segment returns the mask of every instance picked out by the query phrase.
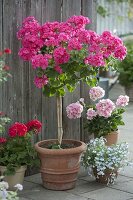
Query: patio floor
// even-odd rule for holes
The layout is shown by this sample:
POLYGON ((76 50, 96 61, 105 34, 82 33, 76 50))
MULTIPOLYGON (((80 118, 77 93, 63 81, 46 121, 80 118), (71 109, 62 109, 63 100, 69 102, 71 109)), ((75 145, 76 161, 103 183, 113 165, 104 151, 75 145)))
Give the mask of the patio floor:
MULTIPOLYGON (((97 183, 93 177, 88 176, 86 171, 85 171, 81 168, 78 179, 76 187, 74 189, 65 191, 53 191, 43 188, 41 180, 40 174, 38 174, 31 176, 25 178, 24 185, 24 189, 23 191, 19 193, 20 199, 21 200, 133 200, 133 168, 129 167, 126 167, 125 170, 121 171, 121 172, 116 181, 114 185, 108 186, 97 183)), ((125 112, 124 115, 125 126, 121 127, 120 130, 120 134, 119 141, 125 141, 129 143, 130 154, 130 158, 132 158, 133 160, 133 103, 130 103, 125 112)), ((116 84, 112 89, 110 92, 110 99, 115 100, 120 94, 124 94, 124 91, 122 87, 121 88, 119 84, 116 84)))

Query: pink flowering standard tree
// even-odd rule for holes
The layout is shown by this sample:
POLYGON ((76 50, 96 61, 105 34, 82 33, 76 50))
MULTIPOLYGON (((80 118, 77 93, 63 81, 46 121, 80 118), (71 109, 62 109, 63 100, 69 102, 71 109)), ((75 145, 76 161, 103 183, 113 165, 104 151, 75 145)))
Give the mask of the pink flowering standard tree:
MULTIPOLYGON (((119 125, 124 125, 124 123, 122 119, 122 115, 125 111, 124 107, 128 105, 129 99, 129 97, 127 96, 120 95, 114 104, 110 99, 104 99, 97 101, 99 102, 93 105, 86 105, 83 100, 83 98, 81 98, 78 102, 68 105, 66 109, 67 115, 69 119, 75 119, 81 117, 84 109, 84 111, 86 116, 86 120, 85 127, 88 131, 89 134, 94 134, 96 138, 97 137, 105 136, 109 134, 114 131, 117 131, 119 125), (81 104, 82 108, 76 112, 77 115, 75 115, 75 111, 73 108, 77 108, 77 104, 81 104)), ((89 94, 91 100, 95 101, 102 98, 104 96, 105 92, 102 88, 98 86, 99 87, 94 87, 90 89, 89 94)))
POLYGON ((67 90, 72 93, 81 80, 86 83, 90 86, 95 86, 97 82, 96 76, 100 68, 106 68, 113 63, 115 59, 122 60, 126 57, 126 49, 121 40, 117 37, 112 35, 110 32, 106 31, 99 35, 93 31, 85 29, 85 26, 90 23, 89 18, 82 16, 72 16, 64 22, 47 22, 42 25, 33 17, 29 17, 24 20, 17 34, 18 39, 22 42, 22 47, 19 51, 19 55, 23 60, 31 62, 33 70, 37 71, 34 79, 34 83, 36 87, 43 90, 44 95, 50 97, 56 95, 57 97, 57 102, 58 131, 58 138, 60 145, 61 143, 63 131, 61 127, 62 127, 62 114, 61 97, 65 95, 67 90))

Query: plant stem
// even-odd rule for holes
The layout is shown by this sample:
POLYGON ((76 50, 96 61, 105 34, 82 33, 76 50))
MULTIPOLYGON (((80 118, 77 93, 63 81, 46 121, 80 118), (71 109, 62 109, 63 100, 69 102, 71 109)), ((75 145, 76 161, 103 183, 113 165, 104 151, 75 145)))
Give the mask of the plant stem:
POLYGON ((57 97, 57 116, 58 130, 58 141, 61 146, 63 134, 62 121, 62 97, 58 96, 57 97))

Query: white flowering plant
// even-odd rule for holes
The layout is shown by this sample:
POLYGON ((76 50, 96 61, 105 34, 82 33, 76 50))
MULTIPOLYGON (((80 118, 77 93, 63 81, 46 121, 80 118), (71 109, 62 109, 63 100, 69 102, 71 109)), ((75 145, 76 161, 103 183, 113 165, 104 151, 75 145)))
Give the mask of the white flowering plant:
MULTIPOLYGON (((116 145, 108 146, 105 145, 106 140, 102 137, 101 138, 97 138, 92 140, 87 144, 87 148, 85 152, 82 157, 82 163, 85 168, 87 168, 96 169, 97 173, 97 178, 99 178, 99 176, 106 176, 106 170, 110 170, 112 172, 117 172, 124 167, 130 165, 128 158, 129 151, 128 150, 128 143, 124 142, 116 145)), ((111 173, 110 176, 112 176, 113 182, 114 180, 114 173, 111 173)))
POLYGON ((2 180, 4 177, 0 177, 0 181, 1 179, 0 184, 0 200, 19 200, 18 193, 16 192, 21 191, 23 190, 23 186, 21 184, 17 184, 13 187, 17 189, 14 191, 7 191, 9 187, 8 183, 2 180))
POLYGON ((105 93, 105 92, 102 87, 96 86, 98 87, 94 87, 89 90, 89 95, 88 95, 92 101, 96 102, 95 104, 89 105, 85 104, 84 99, 82 98, 78 101, 67 106, 66 111, 69 119, 73 119, 80 118, 82 115, 83 110, 85 113, 85 124, 84 128, 88 130, 88 132, 91 136, 93 133, 95 137, 99 137, 107 135, 114 131, 117 131, 119 125, 124 125, 123 118, 122 120, 122 115, 125 111, 124 107, 128 105, 129 99, 130 98, 126 95, 120 95, 116 101, 115 103, 109 99, 100 99, 104 97, 105 93))

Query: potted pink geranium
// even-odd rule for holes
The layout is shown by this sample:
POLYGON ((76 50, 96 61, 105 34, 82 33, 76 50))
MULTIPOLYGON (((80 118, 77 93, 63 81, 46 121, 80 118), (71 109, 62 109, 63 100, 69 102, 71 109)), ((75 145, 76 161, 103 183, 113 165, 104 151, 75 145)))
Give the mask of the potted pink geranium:
POLYGON ((68 140, 62 140, 63 136, 62 119, 62 98, 66 93, 66 91, 73 92, 81 80, 90 86, 94 86, 96 84, 97 80, 96 76, 100 68, 106 69, 116 59, 123 60, 126 55, 126 49, 124 46, 122 41, 117 37, 112 35, 110 32, 106 31, 99 35, 93 31, 85 29, 86 24, 90 23, 89 18, 82 16, 72 16, 64 22, 47 22, 42 25, 33 17, 29 17, 24 20, 20 29, 17 34, 19 41, 21 39, 22 47, 19 51, 19 55, 23 60, 31 62, 33 69, 36 73, 34 80, 35 86, 43 90, 44 95, 49 97, 56 96, 57 100, 58 137, 57 140, 42 141, 36 144, 35 147, 39 154, 41 161, 41 168, 43 183, 44 187, 57 190, 63 190, 73 188, 76 182, 77 173, 79 169, 79 161, 80 155, 84 150, 86 145, 80 141, 68 140))
POLYGON ((129 99, 130 98, 126 95, 120 95, 116 101, 115 103, 109 99, 102 99, 100 98, 104 97, 105 92, 101 87, 97 86, 90 89, 89 94, 91 100, 95 102, 96 100, 96 103, 91 105, 86 105, 83 98, 81 98, 78 102, 68 105, 66 109, 68 118, 73 119, 80 118, 83 111, 85 111, 85 119, 86 117, 85 127, 88 131, 88 134, 92 135, 93 134, 95 138, 99 138, 102 136, 107 139, 106 140, 106 145, 111 146, 109 145, 115 144, 117 143, 118 135, 118 126, 120 125, 124 125, 123 118, 122 120, 122 115, 125 111, 124 106, 128 105, 129 99))

